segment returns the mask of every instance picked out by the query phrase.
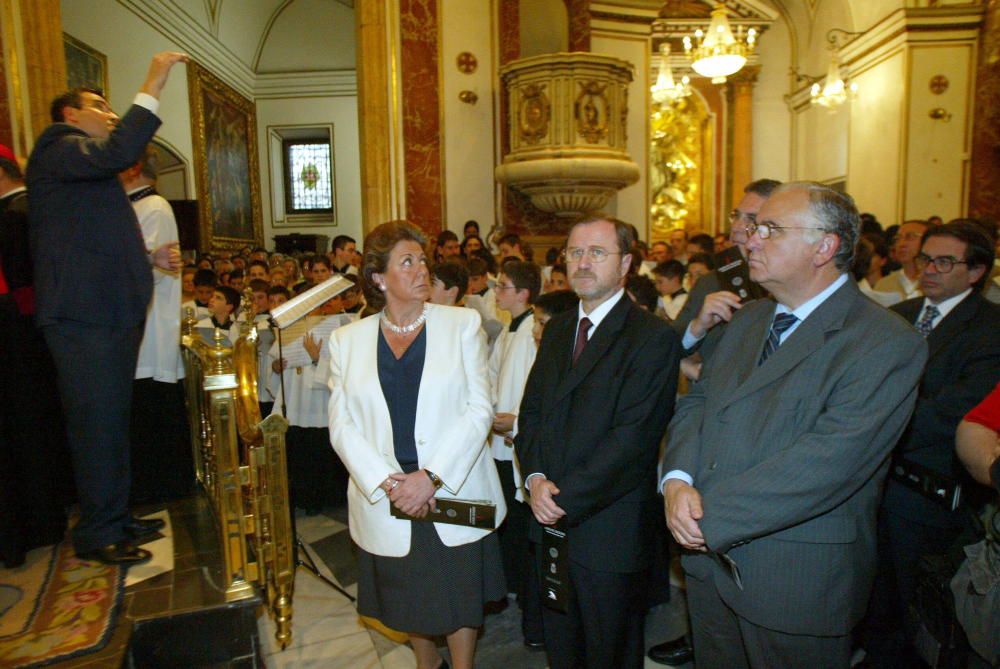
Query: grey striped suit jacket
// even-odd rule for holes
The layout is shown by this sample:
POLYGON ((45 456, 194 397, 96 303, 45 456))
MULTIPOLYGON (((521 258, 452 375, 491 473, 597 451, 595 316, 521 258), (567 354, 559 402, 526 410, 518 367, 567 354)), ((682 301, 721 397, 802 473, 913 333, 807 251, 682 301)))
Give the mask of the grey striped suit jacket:
POLYGON ((712 573, 721 597, 739 615, 756 624, 785 633, 821 635, 845 635, 864 612, 875 571, 875 518, 889 455, 911 414, 928 349, 923 339, 907 322, 863 296, 853 281, 846 282, 804 321, 763 365, 757 366, 776 306, 770 299, 751 302, 735 314, 703 372, 702 380, 680 401, 668 431, 668 442, 661 465, 661 476, 674 468, 689 473, 702 496, 704 512, 700 525, 710 551, 725 554, 737 564, 744 582, 742 591, 712 553, 686 555, 683 564, 690 577, 704 579, 712 573))

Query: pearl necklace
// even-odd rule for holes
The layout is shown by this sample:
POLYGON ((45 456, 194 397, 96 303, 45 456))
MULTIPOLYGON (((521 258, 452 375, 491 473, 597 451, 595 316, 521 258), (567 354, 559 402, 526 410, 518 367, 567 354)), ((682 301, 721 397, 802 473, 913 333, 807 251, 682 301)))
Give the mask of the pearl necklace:
POLYGON ((384 309, 381 314, 381 320, 391 332, 401 335, 410 333, 418 329, 426 320, 428 312, 428 306, 425 304, 423 311, 412 323, 404 326, 398 326, 390 321, 384 309))

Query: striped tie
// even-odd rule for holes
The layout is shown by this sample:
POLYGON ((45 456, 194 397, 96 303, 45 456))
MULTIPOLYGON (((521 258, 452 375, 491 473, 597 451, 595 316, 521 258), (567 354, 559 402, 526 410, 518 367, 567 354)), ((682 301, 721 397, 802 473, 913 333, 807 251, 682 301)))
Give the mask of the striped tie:
POLYGON ((779 347, 781 335, 799 320, 796 316, 790 313, 780 313, 775 316, 763 351, 758 364, 763 364, 766 359, 779 347))

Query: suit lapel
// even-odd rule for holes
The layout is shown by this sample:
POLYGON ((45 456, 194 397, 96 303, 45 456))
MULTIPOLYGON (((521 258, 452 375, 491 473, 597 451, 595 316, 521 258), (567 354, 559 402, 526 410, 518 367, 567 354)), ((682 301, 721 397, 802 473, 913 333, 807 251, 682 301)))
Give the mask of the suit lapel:
POLYGON ((954 341, 957 336, 967 328, 967 322, 973 319, 979 308, 980 302, 983 298, 974 290, 953 309, 931 332, 927 338, 929 350, 929 361, 947 344, 954 341))
POLYGON ((559 402, 583 381, 596 364, 616 341, 625 324, 629 310, 634 307, 627 295, 623 295, 596 329, 588 342, 576 364, 572 365, 572 355, 575 344, 576 318, 572 321, 569 339, 570 344, 565 354, 561 356, 564 360, 565 368, 560 370, 560 381, 555 394, 555 401, 559 402))
POLYGON ((750 340, 762 342, 760 346, 754 348, 752 360, 742 360, 741 371, 750 365, 750 372, 722 405, 727 406, 749 395, 781 378, 808 356, 821 348, 826 339, 826 334, 841 328, 851 305, 860 295, 857 286, 852 281, 848 281, 813 312, 795 330, 761 366, 757 363, 773 317, 773 311, 762 310, 763 316, 752 326, 750 340))

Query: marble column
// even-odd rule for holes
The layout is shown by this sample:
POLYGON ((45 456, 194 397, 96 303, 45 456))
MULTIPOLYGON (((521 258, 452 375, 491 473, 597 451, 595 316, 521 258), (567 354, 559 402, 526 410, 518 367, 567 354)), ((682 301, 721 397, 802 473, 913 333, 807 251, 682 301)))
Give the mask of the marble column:
POLYGON ((989 0, 980 34, 978 65, 975 77, 975 94, 973 108, 974 113, 968 211, 971 217, 996 216, 1000 210, 1000 0, 989 0))
POLYGON ((13 99, 8 100, 10 115, 8 119, 14 131, 12 137, 15 151, 25 156, 29 151, 35 139, 50 123, 49 106, 52 99, 67 88, 65 56, 63 43, 59 0, 0 0, 5 75, 10 79, 13 99))
POLYGON ((582 51, 589 52, 591 48, 590 39, 591 35, 590 22, 590 0, 563 0, 566 6, 569 25, 568 35, 569 51, 582 51))
POLYGON ((406 218, 429 234, 436 236, 443 226, 443 182, 441 132, 441 104, 438 43, 439 29, 437 0, 399 0, 400 31, 403 145, 406 191, 406 218))
POLYGON ((359 133, 361 155, 362 219, 363 231, 366 235, 380 223, 399 217, 392 209, 392 178, 390 141, 391 115, 390 84, 389 79, 390 65, 387 42, 387 16, 385 0, 358 0, 355 7, 357 42, 357 62, 359 133))
POLYGON ((745 68, 730 79, 732 112, 731 139, 731 156, 729 180, 730 202, 734 208, 742 197, 744 186, 752 180, 752 108, 753 88, 757 75, 756 69, 745 68))

